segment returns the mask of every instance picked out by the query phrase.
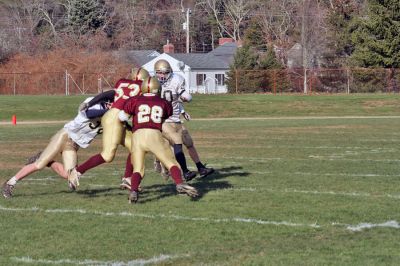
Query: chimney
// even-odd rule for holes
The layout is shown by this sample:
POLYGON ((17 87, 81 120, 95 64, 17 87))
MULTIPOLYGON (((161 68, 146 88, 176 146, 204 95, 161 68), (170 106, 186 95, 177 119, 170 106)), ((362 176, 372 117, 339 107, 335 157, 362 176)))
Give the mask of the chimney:
POLYGON ((167 40, 167 44, 164 45, 163 48, 164 53, 174 53, 174 45, 170 43, 169 44, 169 40, 167 40))
POLYGON ((220 46, 226 43, 232 43, 235 41, 231 38, 219 38, 219 46, 220 46))

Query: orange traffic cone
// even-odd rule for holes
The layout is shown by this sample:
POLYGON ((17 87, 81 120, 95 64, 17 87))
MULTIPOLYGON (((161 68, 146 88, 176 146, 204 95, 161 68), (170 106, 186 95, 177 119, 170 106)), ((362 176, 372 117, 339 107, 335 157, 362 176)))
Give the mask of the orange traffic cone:
POLYGON ((12 124, 15 125, 16 125, 17 122, 16 115, 13 115, 12 118, 12 124))

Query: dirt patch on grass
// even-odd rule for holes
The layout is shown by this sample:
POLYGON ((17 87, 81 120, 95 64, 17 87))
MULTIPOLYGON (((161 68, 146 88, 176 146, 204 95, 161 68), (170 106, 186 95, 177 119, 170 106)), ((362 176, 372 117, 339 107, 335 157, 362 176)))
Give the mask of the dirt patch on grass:
POLYGON ((395 107, 399 105, 399 102, 394 100, 377 100, 373 101, 369 101, 363 102, 362 106, 365 108, 372 109, 370 108, 388 107, 395 107))

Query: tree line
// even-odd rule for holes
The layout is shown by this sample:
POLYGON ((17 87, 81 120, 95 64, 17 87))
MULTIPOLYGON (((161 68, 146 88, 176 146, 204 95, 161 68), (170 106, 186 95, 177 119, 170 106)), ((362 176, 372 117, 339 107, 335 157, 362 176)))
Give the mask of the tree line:
POLYGON ((301 45, 301 65, 303 70, 321 68, 366 67, 395 69, 400 65, 400 0, 249 0, 156 0, 152 1, 134 0, 0 0, 0 62, 4 65, 24 54, 31 56, 40 55, 61 49, 72 52, 80 50, 80 59, 83 51, 107 52, 123 49, 129 50, 148 49, 162 50, 162 46, 168 41, 174 44, 176 52, 186 52, 186 29, 189 28, 189 52, 207 52, 217 47, 219 37, 229 37, 244 44, 237 52, 230 74, 230 81, 234 80, 234 70, 240 69, 249 70, 279 69, 287 67, 287 52, 296 43, 301 45), (189 13, 189 27, 185 24, 189 13))

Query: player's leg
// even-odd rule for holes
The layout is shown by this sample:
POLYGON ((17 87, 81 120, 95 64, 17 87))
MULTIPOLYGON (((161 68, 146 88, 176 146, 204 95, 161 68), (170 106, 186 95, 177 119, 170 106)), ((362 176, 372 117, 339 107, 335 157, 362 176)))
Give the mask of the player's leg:
POLYGON ((62 154, 63 162, 63 169, 64 167, 66 174, 67 172, 68 183, 69 187, 73 190, 74 190, 79 186, 79 182, 80 176, 76 171, 75 168, 77 164, 77 152, 79 148, 79 147, 75 142, 70 139, 68 139, 63 148, 62 154), (68 174, 73 172, 74 170, 76 175, 68 174))
POLYGON ((129 203, 136 203, 139 198, 139 188, 142 178, 144 174, 144 163, 145 155, 147 150, 145 146, 146 145, 145 134, 144 130, 139 130, 133 133, 132 142, 132 151, 131 156, 133 167, 133 172, 131 178, 131 190, 128 199, 129 203))
POLYGON ((178 162, 182 170, 185 180, 189 181, 189 180, 193 179, 196 175, 195 171, 190 171, 187 167, 186 159, 184 154, 183 151, 182 128, 182 124, 180 123, 163 123, 162 129, 162 133, 164 137, 168 140, 173 148, 174 153, 176 161, 178 162))
POLYGON ((37 171, 42 169, 48 165, 53 162, 54 157, 59 153, 64 145, 64 143, 68 140, 68 136, 67 132, 63 129, 61 129, 52 137, 49 143, 36 161, 30 164, 26 165, 17 172, 14 176, 9 179, 3 184, 2 193, 5 198, 10 198, 17 183, 18 182, 27 176, 37 171))
POLYGON ((201 178, 202 178, 213 173, 215 169, 206 167, 200 160, 198 153, 194 145, 193 139, 192 138, 188 130, 183 126, 182 127, 182 137, 183 143, 186 147, 188 150, 189 154, 193 161, 195 163, 199 173, 200 177, 201 178))
POLYGON ((120 110, 113 108, 106 112, 102 119, 101 123, 103 128, 102 139, 102 152, 93 156, 80 165, 76 167, 76 171, 81 174, 83 174, 87 171, 93 168, 106 162, 111 162, 115 155, 118 146, 121 142, 124 129, 122 124, 117 117, 120 110))
POLYGON ((198 196, 198 192, 195 188, 184 183, 182 179, 181 169, 179 167, 170 148, 169 143, 163 137, 160 132, 153 130, 151 136, 151 141, 147 142, 149 150, 159 159, 162 164, 166 166, 170 173, 172 178, 176 184, 176 188, 179 193, 187 194, 189 196, 194 197, 198 196))

